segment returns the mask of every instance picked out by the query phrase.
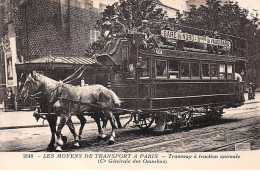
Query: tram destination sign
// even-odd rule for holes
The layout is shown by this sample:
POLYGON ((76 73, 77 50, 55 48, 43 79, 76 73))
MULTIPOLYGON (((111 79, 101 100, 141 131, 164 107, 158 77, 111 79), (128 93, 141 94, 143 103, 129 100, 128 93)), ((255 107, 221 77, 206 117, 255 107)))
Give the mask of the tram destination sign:
POLYGON ((199 43, 208 44, 219 46, 228 47, 226 48, 231 48, 231 42, 226 40, 216 39, 205 36, 202 36, 196 35, 180 32, 169 30, 161 30, 161 36, 166 38, 180 40, 188 41, 193 42, 199 43))

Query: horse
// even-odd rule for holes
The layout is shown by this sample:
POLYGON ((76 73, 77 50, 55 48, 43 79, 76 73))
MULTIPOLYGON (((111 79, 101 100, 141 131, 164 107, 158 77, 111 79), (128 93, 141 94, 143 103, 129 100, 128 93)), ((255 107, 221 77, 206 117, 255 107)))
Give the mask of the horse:
MULTIPOLYGON (((55 113, 61 117, 56 133, 57 139, 56 146, 57 144, 56 150, 62 150, 61 147, 63 145, 63 141, 61 139, 61 131, 65 124, 71 119, 71 115, 81 115, 85 112, 90 110, 94 108, 95 109, 101 110, 104 115, 105 123, 108 119, 110 122, 112 127, 111 136, 109 140, 110 145, 114 143, 116 125, 114 124, 115 118, 112 112, 112 109, 120 105, 120 101, 116 94, 112 91, 101 85, 91 85, 83 87, 78 87, 67 84, 60 81, 60 82, 51 79, 38 73, 33 73, 33 75, 29 74, 27 77, 23 87, 17 97, 18 101, 25 100, 28 96, 33 94, 36 92, 41 91, 46 99, 47 99, 50 107, 53 106, 55 113)), ((106 124, 104 123, 102 127, 100 127, 99 132, 102 137, 104 134, 106 124)), ((82 131, 78 135, 74 132, 74 138, 76 144, 82 131)), ((98 118, 94 118, 99 127, 100 125, 100 121, 99 116, 98 118)))

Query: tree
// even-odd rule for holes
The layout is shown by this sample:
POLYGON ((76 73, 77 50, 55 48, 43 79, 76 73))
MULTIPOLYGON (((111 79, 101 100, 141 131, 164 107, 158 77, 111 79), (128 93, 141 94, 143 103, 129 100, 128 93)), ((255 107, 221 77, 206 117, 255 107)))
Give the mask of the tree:
MULTIPOLYGON (((99 29, 101 32, 103 22, 104 22, 105 17, 109 17, 111 19, 114 15, 118 15, 119 17, 119 21, 125 25, 127 29, 132 30, 137 27, 141 25, 143 19, 150 20, 155 19, 159 21, 163 20, 164 16, 168 13, 159 8, 156 8, 156 5, 153 0, 119 0, 119 2, 117 2, 110 6, 110 5, 106 6, 106 8, 102 14, 100 19, 96 22, 99 29)), ((93 45, 87 47, 85 51, 85 56, 90 57, 95 53, 101 50, 102 47, 105 46, 106 41, 105 40, 101 38, 100 40, 93 43, 93 45)))
POLYGON ((189 11, 185 12, 177 17, 177 21, 178 20, 182 26, 187 26, 191 27, 183 30, 195 34, 202 35, 206 35, 212 37, 214 36, 214 31, 224 34, 229 34, 227 35, 222 35, 222 38, 232 40, 233 44, 234 54, 241 56, 247 52, 248 66, 249 66, 248 73, 249 80, 256 81, 252 79, 256 74, 260 74, 256 72, 260 69, 260 62, 258 58, 260 54, 259 48, 260 32, 258 29, 259 18, 258 17, 258 13, 250 14, 248 10, 239 7, 238 3, 230 1, 228 2, 222 2, 219 0, 207 0, 206 5, 202 5, 196 9, 196 6, 191 6, 189 11), (249 14, 252 18, 248 19, 249 14), (203 30, 198 30, 194 28, 202 29, 203 30), (247 51, 245 52, 246 47, 247 51), (248 44, 248 46, 245 45, 248 44))
POLYGON ((102 19, 106 18, 104 17, 109 17, 110 19, 113 15, 117 15, 119 16, 119 20, 127 26, 130 30, 137 27, 141 25, 141 21, 144 19, 149 20, 153 19, 162 20, 166 14, 161 8, 156 8, 156 4, 151 0, 119 0, 121 1, 117 2, 110 6, 107 6, 103 13, 102 14, 102 19))

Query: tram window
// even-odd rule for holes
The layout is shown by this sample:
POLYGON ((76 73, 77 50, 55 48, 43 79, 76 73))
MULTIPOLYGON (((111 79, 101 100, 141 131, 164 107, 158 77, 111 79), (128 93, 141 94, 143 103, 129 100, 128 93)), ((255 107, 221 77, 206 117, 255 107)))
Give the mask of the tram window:
POLYGON ((170 60, 169 61, 169 78, 171 79, 175 79, 179 78, 179 65, 178 61, 170 60))
POLYGON ((165 60, 156 60, 156 78, 166 78, 167 76, 167 69, 166 71, 167 65, 167 61, 165 60))
POLYGON ((227 79, 233 79, 233 65, 228 64, 227 67, 227 79))
POLYGON ((194 77, 198 78, 199 76, 199 63, 191 63, 191 77, 196 78, 194 77))
POLYGON ((129 63, 128 68, 125 73, 126 80, 127 79, 134 79, 135 77, 136 69, 134 65, 135 64, 130 64, 129 63))
POLYGON ((147 59, 140 61, 140 66, 139 77, 142 78, 149 78, 150 75, 149 72, 150 71, 149 60, 147 59))
POLYGON ((218 78, 218 64, 211 64, 211 78, 218 78))
POLYGON ((202 64, 202 77, 205 78, 209 78, 210 76, 210 69, 209 64, 202 64))
POLYGON ((189 66, 191 64, 187 63, 181 63, 181 78, 189 78, 190 77, 189 66))
POLYGON ((220 78, 224 79, 225 77, 225 64, 219 64, 219 78, 220 78))

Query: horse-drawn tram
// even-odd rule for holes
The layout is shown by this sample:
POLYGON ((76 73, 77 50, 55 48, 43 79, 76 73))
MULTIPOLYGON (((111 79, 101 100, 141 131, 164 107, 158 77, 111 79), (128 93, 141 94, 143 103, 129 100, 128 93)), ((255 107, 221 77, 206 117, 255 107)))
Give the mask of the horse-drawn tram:
MULTIPOLYGON (((123 113, 130 113, 132 118, 138 127, 143 128, 147 128, 151 126, 154 121, 156 122, 155 131, 161 131, 178 127, 191 127, 205 119, 211 121, 219 120, 225 107, 232 107, 242 105, 244 101, 244 81, 241 76, 245 77, 246 69, 246 61, 244 57, 230 56, 233 52, 240 50, 231 48, 232 41, 217 38, 213 38, 174 31, 167 27, 167 30, 161 30, 159 35, 154 35, 147 40, 145 35, 135 33, 129 34, 125 37, 112 40, 107 43, 100 53, 96 54, 95 57, 100 64, 109 66, 111 75, 110 80, 112 89, 120 98, 122 102, 121 109, 127 109, 123 113), (152 41, 149 44, 148 40, 152 41)), ((238 42, 241 47, 241 42, 238 42)))
MULTIPOLYGON (((132 120, 134 124, 142 129, 148 129, 155 121, 154 131, 158 131, 173 130, 177 128, 189 127, 209 121, 219 121, 223 112, 223 108, 241 106, 244 102, 244 97, 246 70, 246 60, 243 54, 244 39, 238 37, 208 32, 208 36, 200 33, 193 34, 185 32, 185 28, 177 30, 175 27, 168 24, 160 24, 159 27, 155 27, 151 30, 153 34, 130 32, 126 34, 120 34, 111 39, 107 39, 105 43, 92 57, 96 64, 89 64, 83 71, 79 69, 77 78, 81 77, 90 84, 100 84, 112 90, 121 100, 121 107, 111 109, 116 117, 123 114, 130 114, 130 120, 124 125, 128 125, 132 120)), ((83 111, 76 111, 84 106, 88 106, 92 107, 87 111, 98 110, 100 102, 90 103, 83 97, 74 100, 66 98, 61 98, 63 93, 67 96, 66 92, 58 91, 64 84, 55 83, 56 87, 55 86, 44 94, 61 94, 53 99, 67 105, 72 104, 69 108, 73 108, 76 114, 83 111)), ((63 74, 56 75, 56 80, 65 78, 63 74)), ((96 121, 100 129, 99 120, 95 117, 93 117, 96 121)), ((102 111, 110 115, 106 110, 111 110, 109 108, 102 111)), ((52 105, 55 103, 53 100, 48 103, 52 105)), ((73 90, 80 90, 77 88, 70 88, 73 90)), ((48 114, 51 110, 46 110, 49 112, 42 112, 48 114)), ((72 81, 76 79, 71 77, 72 81)), ((48 105, 46 109, 51 108, 48 105)), ((82 129, 85 122, 84 119, 82 129)))

